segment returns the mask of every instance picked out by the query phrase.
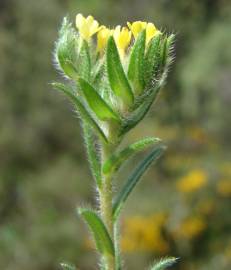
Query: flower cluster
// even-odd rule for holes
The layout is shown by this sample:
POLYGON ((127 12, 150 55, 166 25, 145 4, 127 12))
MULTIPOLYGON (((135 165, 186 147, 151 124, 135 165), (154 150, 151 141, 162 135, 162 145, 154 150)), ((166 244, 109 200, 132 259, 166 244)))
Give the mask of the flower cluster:
POLYGON ((71 82, 69 86, 58 83, 53 84, 56 88, 62 91, 70 97, 77 107, 81 117, 87 118, 96 131, 106 142, 115 143, 115 138, 122 138, 123 135, 137 124, 145 115, 156 98, 158 93, 166 78, 168 67, 172 60, 171 51, 174 35, 168 36, 157 29, 154 24, 140 21, 132 22, 122 27, 119 25, 112 29, 100 24, 91 16, 85 17, 81 14, 76 15, 75 28, 65 17, 60 31, 59 38, 56 44, 55 59, 58 67, 71 82))
POLYGON ((106 46, 109 36, 113 36, 120 53, 120 57, 124 57, 125 51, 128 47, 132 39, 132 35, 136 39, 140 33, 144 30, 146 31, 146 46, 152 38, 156 35, 160 34, 160 32, 153 23, 149 23, 140 21, 137 21, 132 23, 128 22, 127 25, 129 27, 122 27, 119 25, 114 28, 115 29, 110 29, 103 25, 99 27, 99 24, 91 15, 86 18, 81 14, 77 14, 76 19, 76 26, 81 36, 84 40, 89 41, 92 36, 97 33, 97 50, 102 53, 106 46))

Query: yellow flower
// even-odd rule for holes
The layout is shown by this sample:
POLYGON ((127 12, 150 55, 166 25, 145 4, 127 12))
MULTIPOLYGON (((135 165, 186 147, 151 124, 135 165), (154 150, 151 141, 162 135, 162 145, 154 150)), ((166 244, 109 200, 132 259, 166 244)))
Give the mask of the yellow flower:
POLYGON ((82 38, 86 40, 87 41, 89 41, 90 37, 100 30, 99 24, 92 16, 88 16, 86 19, 82 14, 77 14, 76 19, 76 27, 77 27, 82 38))
POLYGON ((208 180, 208 176, 206 172, 198 169, 199 170, 194 170, 185 176, 180 179, 177 183, 177 189, 180 191, 185 193, 197 191, 199 189, 205 186, 208 180))
POLYGON ((220 195, 224 197, 230 197, 231 195, 231 180, 227 179, 226 179, 219 181, 217 185, 217 190, 220 195))
POLYGON ((146 27, 146 44, 148 44, 151 39, 156 35, 160 33, 160 32, 155 26, 153 23, 148 23, 146 27))
POLYGON ((133 22, 132 25, 129 21, 127 24, 130 30, 131 30, 134 37, 135 38, 137 38, 138 34, 143 30, 146 29, 146 46, 152 38, 156 35, 160 33, 160 32, 155 26, 153 23, 149 23, 140 21, 135 21, 137 22, 133 22))
POLYGON ((127 24, 132 33, 134 37, 134 38, 138 38, 137 37, 141 31, 145 29, 147 25, 147 23, 145 22, 139 21, 135 21, 137 22, 133 22, 132 24, 129 22, 127 22, 127 24))
POLYGON ((104 49, 107 43, 108 39, 112 34, 112 30, 109 29, 104 26, 102 26, 102 28, 98 31, 97 36, 97 51, 102 52, 104 49))
POLYGON ((113 36, 115 40, 117 46, 121 57, 123 58, 124 56, 125 51, 129 44, 131 39, 131 33, 128 29, 127 27, 122 27, 122 31, 120 25, 117 25, 113 32, 113 36))

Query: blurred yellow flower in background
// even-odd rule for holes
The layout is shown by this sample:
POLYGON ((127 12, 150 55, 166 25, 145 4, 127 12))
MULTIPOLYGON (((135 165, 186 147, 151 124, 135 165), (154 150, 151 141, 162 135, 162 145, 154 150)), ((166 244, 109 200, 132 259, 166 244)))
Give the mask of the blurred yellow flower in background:
POLYGON ((226 179, 219 181, 217 185, 217 190, 220 195, 224 197, 230 197, 231 195, 231 180, 227 179, 226 179))
POLYGON ((123 225, 121 242, 122 248, 125 252, 140 251, 150 251, 160 253, 166 253, 169 249, 169 244, 164 238, 162 233, 162 229, 166 221, 166 215, 162 213, 157 214, 145 217, 139 216, 133 216, 126 219, 125 220, 123 225))
POLYGON ((185 193, 192 192, 196 191, 200 189, 206 185, 208 181, 208 177, 207 173, 203 170, 199 169, 197 169, 190 172, 186 175, 181 178, 181 179, 177 181, 176 185, 178 190, 181 192, 185 193))
POLYGON ((190 217, 186 219, 178 226, 178 227, 175 231, 174 229, 173 235, 177 238, 182 238, 190 240, 198 236, 206 229, 207 225, 203 218, 199 217, 190 217))
POLYGON ((76 17, 76 26, 78 29, 81 36, 84 40, 89 41, 90 37, 92 36, 99 31, 101 27, 99 27, 99 24, 92 16, 88 16, 86 19, 82 14, 78 13, 76 17))

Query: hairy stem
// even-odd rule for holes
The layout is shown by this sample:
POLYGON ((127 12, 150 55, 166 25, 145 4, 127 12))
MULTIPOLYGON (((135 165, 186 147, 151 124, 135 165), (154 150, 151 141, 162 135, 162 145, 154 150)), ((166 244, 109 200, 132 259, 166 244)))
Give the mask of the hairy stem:
MULTIPOLYGON (((100 193, 100 208, 101 216, 107 228, 113 242, 114 244, 114 227, 113 222, 112 201, 112 175, 103 175, 102 178, 102 186, 99 193, 100 193)), ((114 146, 110 145, 103 145, 102 148, 102 163, 104 163, 113 152, 115 148, 114 146)), ((114 270, 115 268, 115 259, 116 258, 109 255, 104 259, 105 265, 105 269, 108 270, 114 270)))

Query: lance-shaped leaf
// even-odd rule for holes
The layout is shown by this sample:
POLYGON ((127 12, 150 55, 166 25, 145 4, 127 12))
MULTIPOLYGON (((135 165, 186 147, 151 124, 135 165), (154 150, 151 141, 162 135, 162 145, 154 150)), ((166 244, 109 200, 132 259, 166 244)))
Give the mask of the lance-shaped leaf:
POLYGON ((58 90, 62 91, 62 92, 66 94, 74 104, 81 115, 84 119, 95 131, 105 142, 108 142, 107 138, 104 133, 101 129, 88 111, 83 104, 79 96, 76 95, 72 93, 72 89, 66 85, 59 83, 54 82, 53 84, 52 82, 52 86, 58 90))
POLYGON ((92 210, 84 208, 80 208, 79 207, 78 212, 83 219, 84 219, 88 226, 94 238, 96 246, 98 250, 101 254, 114 256, 114 248, 113 243, 107 230, 103 222, 99 216, 92 210))
MULTIPOLYGON (((145 30, 141 32, 136 40, 135 44, 134 44, 131 52, 129 65, 128 70, 128 77, 133 86, 134 93, 139 95, 144 89, 144 58, 145 48, 146 32, 145 30)), ((145 72, 146 74, 146 69, 145 72)))
POLYGON ((84 136, 85 143, 88 159, 90 166, 92 174, 94 177, 97 185, 100 189, 102 180, 101 175, 101 166, 99 158, 95 144, 95 140, 94 135, 91 128, 89 124, 87 124, 83 119, 83 124, 82 124, 84 136))
POLYGON ((161 155, 165 149, 165 147, 164 146, 161 146, 157 147, 141 162, 138 165, 134 170, 117 197, 116 198, 113 204, 113 213, 115 222, 123 206, 129 195, 135 187, 143 175, 152 163, 158 159, 161 155))
POLYGON ((146 54, 145 56, 144 67, 145 71, 144 76, 145 84, 148 85, 152 84, 155 79, 157 79, 156 76, 161 64, 161 50, 160 46, 161 34, 155 36, 151 41, 146 54))
POLYGON ((79 76, 85 79, 85 80, 89 80, 90 76, 91 68, 91 63, 89 49, 88 43, 84 40, 81 40, 80 44, 79 57, 79 76))
POLYGON ((78 41, 77 35, 76 34, 72 26, 69 22, 67 18, 64 18, 62 24, 61 28, 59 32, 59 38, 55 46, 55 50, 56 62, 67 76, 73 79, 76 79, 78 75, 77 62, 77 56, 76 52, 78 41))
POLYGON ((132 155, 143 150, 148 147, 158 142, 160 142, 160 139, 159 138, 155 138, 149 137, 144 139, 143 139, 128 146, 124 149, 119 152, 114 154, 104 163, 102 171, 105 174, 111 173, 117 171, 123 163, 129 159, 132 155))
POLYGON ((161 84, 159 84, 154 87, 149 89, 142 98, 142 102, 140 106, 123 122, 123 125, 121 129, 121 135, 125 134, 126 133, 131 129, 137 125, 145 116, 149 110, 152 104, 155 100, 158 94, 161 87, 161 84))
POLYGON ((113 37, 110 37, 107 44, 106 58, 107 72, 109 81, 111 88, 116 96, 120 98, 127 106, 131 106, 133 104, 134 98, 131 88, 131 87, 125 74, 123 67, 121 63, 119 54, 113 37))
POLYGON ((89 106, 97 116, 99 119, 100 120, 104 121, 109 119, 113 119, 117 121, 119 121, 119 117, 110 107, 101 97, 98 93, 94 88, 94 87, 89 84, 88 82, 81 78, 78 81, 81 89, 84 95, 89 106))
POLYGON ((67 263, 62 263, 60 264, 63 270, 76 270, 76 267, 74 265, 67 263))
POLYGON ((173 265, 177 262, 178 258, 170 257, 171 258, 166 258, 162 259, 158 262, 153 265, 150 269, 151 270, 164 270, 173 265))

